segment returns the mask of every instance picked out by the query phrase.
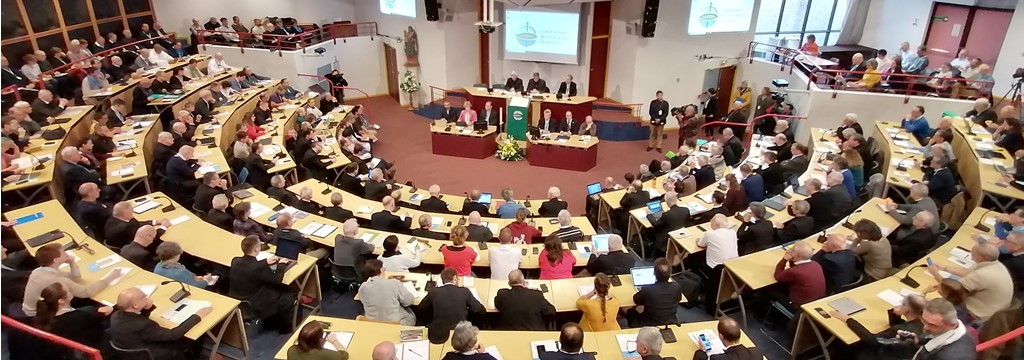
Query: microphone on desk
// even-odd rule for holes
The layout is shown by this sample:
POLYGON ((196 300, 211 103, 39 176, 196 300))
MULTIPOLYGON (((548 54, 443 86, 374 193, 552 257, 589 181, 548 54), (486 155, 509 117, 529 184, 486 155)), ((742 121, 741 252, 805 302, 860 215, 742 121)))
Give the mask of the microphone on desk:
POLYGON ((31 157, 36 160, 37 164, 32 170, 37 171, 45 169, 44 161, 38 157, 31 153, 25 152, 31 157))
MULTIPOLYGON (((612 286, 617 287, 622 285, 621 280, 619 277, 619 272, 620 268, 616 266, 613 266, 613 270, 611 275, 609 277, 610 283, 612 286)), ((596 253, 596 249, 592 249, 595 250, 596 253)))
POLYGON ((907 160, 911 160, 914 158, 910 156, 907 157, 901 160, 897 163, 896 169, 899 171, 907 171, 908 169, 908 167, 904 166, 903 163, 907 160))
POLYGON ((919 282, 910 277, 910 273, 913 269, 921 267, 927 267, 926 263, 920 265, 908 267, 908 269, 904 275, 900 280, 900 282, 911 287, 915 289, 920 286, 919 282))
POLYGON ((987 215, 990 211, 991 213, 991 209, 987 209, 981 216, 974 227, 974 228, 983 232, 987 232, 991 231, 991 228, 984 224, 985 215, 987 215))
POLYGON ((61 230, 55 230, 66 235, 71 239, 71 243, 64 246, 66 250, 75 250, 80 249, 91 255, 95 253, 89 246, 88 244, 84 244, 79 242, 69 233, 65 231, 61 230))
POLYGON ((464 203, 469 203, 471 202, 469 196, 468 192, 464 192, 465 197, 464 199, 464 203))
POLYGON ((158 198, 162 198, 168 200, 169 204, 161 209, 162 212, 166 213, 171 211, 175 211, 176 207, 171 199, 165 196, 159 195, 155 195, 153 198, 154 200, 158 198))
POLYGON ((527 208, 533 207, 532 206, 530 202, 530 195, 527 195, 526 198, 526 200, 523 205, 527 208))
POLYGON ((966 128, 967 129, 966 134, 972 136, 976 135, 977 134, 973 131, 973 127, 972 124, 969 119, 964 118, 963 120, 966 128))
MULTIPOLYGON (((677 340, 674 333, 670 328, 670 324, 664 324, 664 328, 658 329, 665 343, 675 343, 677 340)), ((681 327, 680 323, 677 322, 673 324, 677 327, 681 327)))
POLYGON ((175 280, 168 280, 160 283, 160 285, 167 285, 173 283, 177 283, 180 285, 180 289, 178 291, 171 295, 169 299, 172 303, 176 303, 186 298, 192 294, 186 289, 185 284, 179 281, 175 280))

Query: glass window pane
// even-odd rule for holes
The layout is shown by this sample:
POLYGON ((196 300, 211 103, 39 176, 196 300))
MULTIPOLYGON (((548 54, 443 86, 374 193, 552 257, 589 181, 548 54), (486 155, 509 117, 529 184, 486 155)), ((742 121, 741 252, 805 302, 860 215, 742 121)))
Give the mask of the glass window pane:
POLYGON ((850 0, 837 0, 836 12, 830 30, 841 30, 844 23, 847 12, 850 5, 850 0))
POLYGON ((68 32, 70 39, 74 40, 76 39, 81 40, 85 40, 86 44, 90 44, 95 41, 95 34, 93 28, 90 26, 85 27, 73 30, 69 30, 68 32))
POLYGON ((108 34, 113 33, 118 36, 119 41, 122 37, 123 23, 119 20, 115 21, 111 21, 103 23, 100 23, 97 25, 100 32, 103 36, 107 36, 108 34))
POLYGON ((782 5, 782 0, 762 0, 759 8, 757 20, 756 32, 760 33, 775 32, 778 25, 778 20, 782 5))
POLYGON ((834 32, 829 32, 828 38, 825 44, 827 46, 835 45, 837 44, 840 32, 838 31, 832 31, 834 32))
POLYGON ((812 0, 810 7, 810 13, 809 13, 806 27, 806 31, 828 30, 829 24, 829 19, 831 18, 833 7, 835 4, 835 0, 812 0))
POLYGON ((88 10, 86 6, 85 0, 59 0, 61 8, 61 12, 64 18, 65 26, 70 26, 80 24, 90 20, 88 10))
POLYGON ((0 51, 9 61, 12 68, 20 68, 23 64, 22 57, 27 54, 33 52, 32 44, 28 41, 22 41, 16 43, 5 45, 0 47, 0 51))
POLYGON ((6 39, 27 35, 28 33, 26 25, 24 23, 17 5, 17 0, 1 0, 0 4, 3 10, 0 14, 0 32, 2 32, 2 37, 6 39))
POLYGON ((41 0, 37 1, 26 2, 26 6, 31 6, 26 8, 30 23, 32 24, 32 29, 36 33, 59 28, 60 24, 56 15, 56 10, 52 1, 48 0, 41 0))
POLYGON ((95 16, 97 20, 107 18, 121 16, 120 11, 117 0, 91 0, 93 5, 93 9, 95 16))
POLYGON ((142 12, 146 12, 150 11, 150 4, 149 0, 123 0, 123 4, 126 14, 132 14, 142 12))
POLYGON ((152 26, 153 20, 152 16, 147 15, 128 19, 129 28, 132 30, 133 34, 138 34, 141 30, 141 25, 145 23, 152 26))
POLYGON ((62 49, 67 49, 64 39, 63 33, 59 33, 50 35, 36 39, 38 48, 41 50, 49 52, 50 49, 54 47, 58 47, 62 49))
POLYGON ((806 13, 810 0, 787 0, 783 12, 780 31, 802 31, 806 13))

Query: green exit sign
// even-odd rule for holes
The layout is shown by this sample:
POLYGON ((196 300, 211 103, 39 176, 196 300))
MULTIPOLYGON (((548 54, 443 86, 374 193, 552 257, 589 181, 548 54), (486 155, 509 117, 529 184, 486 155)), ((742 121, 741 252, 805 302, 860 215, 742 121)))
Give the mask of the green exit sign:
POLYGON ((947 22, 949 21, 949 17, 947 16, 933 16, 933 21, 938 22, 947 22))

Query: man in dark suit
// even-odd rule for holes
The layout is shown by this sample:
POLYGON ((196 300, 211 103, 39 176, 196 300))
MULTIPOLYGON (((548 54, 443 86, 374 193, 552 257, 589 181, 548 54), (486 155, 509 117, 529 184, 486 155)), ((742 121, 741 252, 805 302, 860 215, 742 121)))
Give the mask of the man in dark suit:
POLYGON ((468 215, 473 212, 478 212, 479 215, 486 216, 490 216, 489 208, 489 204, 480 203, 479 201, 482 195, 479 190, 472 190, 469 195, 468 199, 471 201, 464 203, 462 213, 464 215, 468 215))
POLYGON ((770 151, 765 151, 761 156, 764 167, 760 170, 760 174, 764 182, 764 185, 766 196, 775 196, 783 191, 786 183, 782 166, 778 162, 777 153, 770 151))
POLYGON ((99 186, 94 183, 83 183, 78 187, 79 200, 74 206, 74 214, 75 218, 83 228, 91 229, 94 236, 102 241, 105 234, 105 226, 107 219, 112 215, 112 208, 109 204, 98 201, 101 192, 99 186))
POLYGON ((346 166, 344 171, 339 180, 338 185, 339 188, 349 193, 358 196, 365 194, 365 189, 360 179, 358 178, 359 174, 359 164, 351 163, 346 166))
POLYGON ((739 184, 745 190, 746 201, 750 202, 757 201, 762 201, 765 199, 766 189, 765 181, 761 175, 753 172, 753 169, 750 163, 743 163, 740 167, 740 172, 742 179, 739 184))
POLYGON ((210 209, 213 197, 218 194, 223 194, 227 195, 227 183, 225 179, 221 179, 215 172, 210 172, 203 175, 202 184, 196 189, 193 208, 204 213, 208 212, 210 209))
POLYGON ((270 179, 271 186, 265 191, 270 198, 274 199, 287 206, 294 206, 298 201, 298 197, 292 192, 286 188, 286 179, 281 175, 275 175, 270 179))
POLYGON ((269 168, 273 166, 273 163, 262 158, 260 154, 262 153, 262 144, 258 141, 254 141, 250 148, 250 153, 245 160, 245 168, 249 171, 249 176, 247 182, 251 184, 258 189, 266 189, 270 184, 269 168))
POLYGON ((456 109, 452 107, 449 101, 444 101, 439 120, 445 120, 449 123, 453 123, 457 121, 459 113, 456 109))
POLYGON ((205 220, 210 223, 226 231, 233 232, 233 225, 234 217, 229 212, 230 198, 225 194, 216 194, 211 200, 211 208, 206 214, 205 220))
POLYGON ((702 349, 698 347, 693 356, 693 360, 759 360, 764 358, 761 352, 755 348, 749 348, 740 343, 741 335, 741 329, 738 323, 730 317, 725 316, 718 319, 717 331, 722 342, 726 348, 724 353, 710 356, 702 349))
POLYGON ((716 177, 714 167, 709 165, 709 158, 705 155, 700 155, 698 158, 698 167, 692 170, 695 180, 697 189, 702 189, 712 184, 716 181, 716 177))
POLYGON ((300 189, 299 194, 298 201, 292 206, 299 210, 311 214, 316 214, 318 215, 322 213, 323 209, 321 205, 312 200, 313 192, 311 188, 307 186, 305 186, 300 189))
POLYGON ((591 348, 589 352, 583 352, 584 337, 584 333, 577 323, 569 322, 562 326, 559 338, 559 349, 543 349, 546 351, 538 351, 539 360, 596 360, 596 353, 591 348))
POLYGON ((911 226, 901 225, 892 233, 888 237, 891 244, 891 248, 892 262, 894 266, 911 263, 921 258, 935 243, 935 233, 931 230, 932 226, 936 220, 932 213, 926 211, 922 211, 914 215, 911 226))
POLYGON ((667 259, 659 258, 654 261, 654 273, 656 281, 654 284, 642 287, 638 292, 633 295, 633 301, 639 307, 628 310, 626 315, 630 327, 654 326, 675 324, 679 323, 676 313, 682 298, 683 286, 678 282, 670 282, 672 269, 667 259))
POLYGON ((859 272, 857 265, 857 257, 852 250, 848 249, 846 243, 847 239, 845 235, 834 233, 828 235, 820 250, 812 256, 811 260, 818 262, 821 266, 825 277, 827 290, 832 294, 840 292, 844 286, 850 284, 857 279, 859 272))
MULTIPOLYGON (((139 227, 143 225, 151 225, 166 228, 170 226, 170 222, 166 219, 141 222, 134 218, 133 205, 131 201, 122 201, 115 204, 112 209, 111 215, 107 220, 104 226, 105 236, 105 244, 120 248, 132 242, 139 227)), ((162 231, 158 229, 158 233, 162 231)))
POLYGON ((430 197, 421 201, 419 207, 421 211, 433 213, 449 213, 448 204, 441 199, 440 188, 437 184, 431 185, 429 189, 430 197))
POLYGON ((485 242, 494 238, 495 236, 491 230, 486 226, 481 225, 481 217, 479 213, 475 211, 468 214, 468 222, 467 226, 468 236, 467 241, 472 242, 485 242))
POLYGON ((44 89, 39 91, 38 96, 31 104, 32 112, 28 115, 36 122, 42 126, 48 125, 63 112, 68 104, 68 100, 55 98, 54 94, 49 90, 44 89))
POLYGON ((844 141, 848 138, 843 134, 846 129, 853 129, 856 134, 865 135, 862 126, 857 122, 858 118, 856 113, 847 113, 844 118, 841 125, 836 130, 836 135, 840 140, 844 141))
POLYGON ((155 360, 180 359, 199 355, 198 351, 192 351, 192 355, 186 355, 190 352, 191 342, 184 336, 188 331, 201 322, 202 318, 210 314, 213 309, 208 306, 200 309, 175 327, 169 329, 164 327, 149 317, 149 313, 154 309, 152 300, 137 287, 128 287, 119 293, 117 300, 117 311, 112 314, 110 320, 109 334, 111 343, 121 348, 130 349, 146 349, 150 357, 155 360))
POLYGON ((523 274, 518 268, 510 272, 508 276, 508 283, 511 288, 498 290, 493 302, 499 314, 499 329, 504 330, 533 331, 543 331, 548 330, 548 323, 556 314, 555 308, 544 296, 540 290, 527 288, 523 274))
POLYGON ((97 164, 90 164, 83 157, 77 148, 69 146, 62 149, 60 154, 63 161, 58 167, 59 173, 67 191, 73 194, 75 190, 82 184, 87 183, 94 183, 102 188, 105 184, 101 174, 91 167, 97 164))
MULTIPOLYGON (((722 132, 722 137, 724 140, 724 146, 729 148, 733 153, 737 159, 743 158, 746 150, 743 146, 742 141, 739 137, 735 136, 731 128, 725 128, 722 132)), ((735 166, 735 164, 730 164, 726 163, 731 166, 735 166)))
POLYGON ((196 101, 194 114, 199 124, 210 122, 213 120, 213 109, 215 106, 216 98, 215 100, 212 93, 209 89, 204 89, 199 92, 199 99, 196 101))
POLYGON ((545 93, 550 91, 546 85, 545 80, 541 79, 539 73, 535 72, 532 77, 527 83, 526 91, 531 92, 535 90, 540 93, 545 93))
POLYGON ((330 202, 331 200, 331 206, 323 208, 323 216, 329 219, 339 222, 343 222, 354 217, 353 212, 342 207, 343 195, 337 191, 331 194, 330 202))
POLYGON ((197 160, 193 159, 194 150, 191 146, 185 145, 178 150, 178 154, 170 158, 167 163, 165 173, 167 184, 174 184, 172 193, 178 196, 180 202, 194 194, 199 184, 194 174, 199 170, 200 166, 197 160))
POLYGON ((448 240, 449 238, 448 234, 431 231, 432 225, 432 217, 428 214, 421 214, 418 219, 418 228, 411 230, 411 235, 415 237, 439 240, 448 240))
POLYGON ((132 111, 136 114, 145 114, 150 113, 154 110, 149 105, 149 97, 157 93, 153 87, 153 81, 151 78, 143 77, 137 84, 136 88, 133 92, 132 105, 132 111))
POLYGON ((715 191, 712 195, 712 201, 711 208, 703 213, 694 215, 693 218, 693 224, 704 224, 710 221, 715 215, 720 214, 727 216, 731 214, 730 210, 724 206, 725 198, 725 193, 721 191, 715 191))
POLYGON ((949 159, 942 157, 934 157, 931 162, 930 167, 933 171, 925 174, 924 181, 928 186, 929 193, 936 201, 939 208, 950 202, 957 192, 956 186, 957 181, 949 167, 949 159))
POLYGON ((851 64, 848 70, 851 71, 844 75, 847 81, 855 82, 863 78, 866 67, 863 54, 859 53, 855 53, 851 59, 851 64))
POLYGON ((784 172, 784 176, 787 181, 804 173, 809 165, 809 160, 806 154, 808 150, 807 146, 799 143, 795 143, 789 148, 792 155, 791 158, 782 162, 784 172))
POLYGON ((400 217, 394 214, 397 208, 394 198, 390 196, 385 196, 382 201, 383 209, 371 216, 370 227, 377 230, 399 233, 408 233, 410 229, 412 220, 407 214, 400 217))
POLYGON ((792 148, 793 142, 789 141, 787 137, 783 134, 779 134, 772 137, 772 146, 767 147, 767 151, 768 150, 776 152, 777 156, 777 161, 781 163, 787 161, 793 157, 792 148))
POLYGON ((803 200, 796 200, 787 208, 794 217, 784 223, 775 223, 775 239, 777 243, 784 243, 797 240, 801 240, 811 235, 815 232, 815 223, 814 218, 807 216, 810 209, 808 202, 803 200))
POLYGON ((559 132, 574 134, 578 134, 582 122, 574 119, 571 111, 566 111, 564 120, 562 120, 560 124, 560 128, 559 132))
POLYGON ((504 88, 509 91, 513 91, 517 93, 522 92, 524 88, 522 79, 518 77, 517 73, 514 70, 510 75, 510 76, 506 81, 504 88))
POLYGON ((812 207, 810 211, 816 213, 820 210, 828 213, 825 224, 818 223, 815 216, 816 227, 823 226, 827 226, 833 224, 850 213, 854 206, 853 201, 843 185, 843 173, 836 171, 826 176, 828 188, 823 192, 826 196, 826 205, 815 208, 812 207))
POLYGON ((545 109, 542 114, 542 118, 538 120, 537 125, 536 125, 540 130, 550 132, 558 132, 561 128, 560 122, 552 117, 552 113, 550 109, 545 109))
POLYGON ((738 248, 738 253, 741 256, 769 248, 775 245, 775 230, 771 222, 764 219, 767 213, 766 208, 761 202, 751 202, 747 211, 741 215, 742 223, 737 230, 738 248))
POLYGON ((655 248, 665 252, 669 236, 669 232, 677 230, 691 225, 691 215, 688 208, 677 205, 678 197, 675 192, 667 192, 664 197, 667 208, 660 217, 656 217, 652 214, 647 214, 647 219, 651 223, 654 236, 654 242, 655 248))
POLYGON ((127 80, 128 76, 134 72, 128 67, 130 66, 124 64, 124 61, 118 56, 110 56, 110 64, 103 67, 103 72, 107 74, 111 83, 115 83, 123 80, 127 80))
POLYGON ((478 117, 478 121, 487 123, 492 126, 497 126, 499 132, 503 131, 504 125, 499 118, 497 111, 494 110, 491 102, 487 101, 484 105, 484 108, 479 112, 478 117))
POLYGON ((154 146, 153 153, 153 161, 150 167, 161 174, 165 171, 167 162, 176 154, 176 150, 174 148, 174 144, 173 135, 168 132, 160 132, 157 138, 157 142, 154 146))
POLYGON ((457 274, 453 268, 446 268, 440 273, 441 283, 429 291, 419 304, 420 313, 418 317, 425 320, 428 331, 428 338, 431 343, 438 344, 443 343, 448 340, 449 332, 461 321, 467 320, 468 314, 483 314, 485 310, 484 306, 473 296, 469 289, 455 284, 457 274))
POLYGON ((804 182, 803 187, 808 196, 805 200, 809 205, 810 209, 809 217, 811 217, 816 225, 815 230, 819 227, 825 227, 830 226, 836 222, 844 216, 845 209, 838 209, 840 204, 833 204, 833 201, 844 198, 849 202, 849 197, 845 190, 842 186, 836 187, 830 187, 829 190, 837 187, 841 195, 836 191, 826 193, 820 190, 822 186, 819 180, 811 178, 804 182))
POLYGON ((577 96, 577 86, 573 79, 573 75, 567 75, 564 81, 560 83, 559 88, 556 94, 561 94, 568 97, 577 96))
POLYGON ((333 155, 329 156, 319 155, 323 148, 323 144, 319 141, 315 141, 310 148, 305 151, 301 156, 301 162, 308 172, 310 178, 316 179, 326 183, 330 183, 335 175, 333 171, 327 168, 327 165, 333 162, 333 155))
POLYGON ((153 269, 157 263, 154 254, 149 249, 157 238, 158 232, 152 225, 142 225, 136 232, 133 241, 121 248, 119 255, 135 265, 143 269, 153 269))
POLYGON ((538 210, 538 214, 543 217, 556 217, 560 211, 568 209, 568 203, 560 198, 560 189, 556 187, 550 187, 548 191, 548 200, 543 202, 538 210))
POLYGON ((384 181, 383 171, 380 169, 373 169, 370 174, 370 178, 365 184, 365 189, 364 198, 375 201, 382 201, 384 197, 389 195, 391 192, 390 186, 384 181))
POLYGON ((0 65, 0 82, 2 82, 2 87, 8 87, 14 85, 21 87, 29 87, 31 80, 17 69, 11 68, 6 56, 0 58, 2 61, 2 65, 0 65))
POLYGON ((599 273, 603 273, 607 275, 617 275, 628 274, 631 268, 634 266, 636 259, 632 254, 628 253, 623 250, 623 238, 617 234, 613 234, 608 237, 608 252, 602 254, 595 248, 587 261, 586 268, 588 273, 592 275, 599 273))
POLYGON ((287 331, 291 326, 291 319, 297 296, 286 289, 282 284, 285 266, 292 259, 285 259, 273 256, 263 261, 257 260, 261 246, 259 238, 251 235, 244 238, 241 243, 241 248, 244 255, 232 259, 229 274, 229 285, 228 296, 248 302, 251 310, 257 318, 274 323, 279 329, 287 331), (276 264, 278 271, 271 267, 276 264))

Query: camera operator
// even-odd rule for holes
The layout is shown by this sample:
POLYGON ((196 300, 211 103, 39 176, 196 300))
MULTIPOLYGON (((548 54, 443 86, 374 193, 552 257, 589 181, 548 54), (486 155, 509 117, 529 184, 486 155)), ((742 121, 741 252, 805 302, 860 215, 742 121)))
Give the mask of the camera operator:
POLYGON ((675 118, 679 126, 679 134, 677 147, 681 147, 687 140, 696 139, 698 136, 700 126, 705 122, 703 116, 697 114, 697 105, 690 104, 680 108, 672 108, 672 114, 675 118))

